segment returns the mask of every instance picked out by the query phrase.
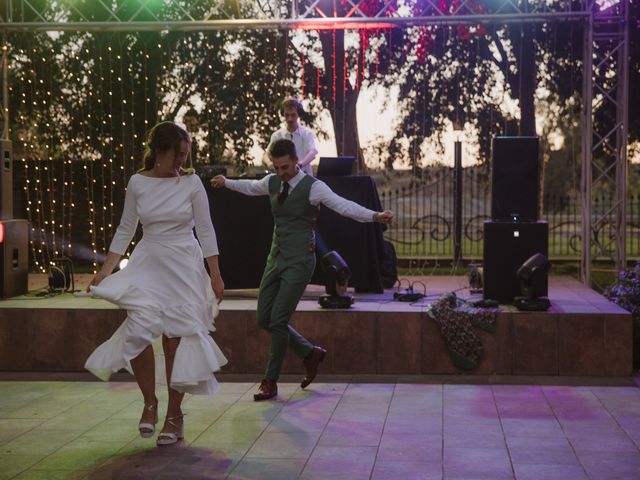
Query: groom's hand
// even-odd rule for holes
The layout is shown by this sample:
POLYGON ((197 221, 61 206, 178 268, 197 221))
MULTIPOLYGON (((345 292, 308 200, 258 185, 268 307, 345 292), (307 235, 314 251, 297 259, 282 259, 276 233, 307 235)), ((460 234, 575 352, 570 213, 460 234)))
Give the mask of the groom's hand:
POLYGON ((223 188, 225 185, 226 178, 222 175, 217 175, 211 179, 210 184, 215 188, 223 188))
POLYGON ((393 212, 392 212, 388 210, 384 210, 386 211, 376 213, 374 216, 374 221, 379 223, 388 224, 392 222, 394 216, 393 212))

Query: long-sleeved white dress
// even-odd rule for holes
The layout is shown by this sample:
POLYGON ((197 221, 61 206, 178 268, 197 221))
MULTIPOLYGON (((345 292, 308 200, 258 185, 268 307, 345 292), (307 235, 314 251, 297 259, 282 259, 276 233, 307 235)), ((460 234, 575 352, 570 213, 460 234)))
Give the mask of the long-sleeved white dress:
MULTIPOLYGON (((131 176, 127 189, 122 217, 109 250, 121 254, 125 253, 140 220, 143 227, 143 238, 135 248, 125 268, 107 277, 97 286, 91 287, 91 294, 103 298, 127 310, 127 318, 110 339, 98 347, 87 360, 84 367, 105 381, 111 374, 123 368, 131 369, 129 362, 162 335, 181 338, 175 357, 170 385, 178 391, 195 394, 214 394, 218 384, 213 373, 228 361, 208 333, 214 329, 214 318, 218 312, 218 307, 204 263, 204 258, 218 254, 216 235, 211 221, 207 196, 201 181, 197 175, 163 178, 149 177, 139 174, 131 176), (194 225, 198 236, 197 241, 193 232, 194 225)), ((156 377, 160 383, 164 383, 164 365, 156 363, 156 377)))

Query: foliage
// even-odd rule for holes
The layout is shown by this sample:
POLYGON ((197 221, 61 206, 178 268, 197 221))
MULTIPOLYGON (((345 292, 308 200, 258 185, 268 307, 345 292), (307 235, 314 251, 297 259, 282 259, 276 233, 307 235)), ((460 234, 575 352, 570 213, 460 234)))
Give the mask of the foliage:
MULTIPOLYGON (((404 114, 398 124, 388 157, 390 166, 394 157, 406 152, 414 164, 423 156, 422 147, 425 138, 438 137, 449 123, 466 124, 466 128, 474 130, 480 145, 480 160, 486 161, 489 157, 491 138, 496 135, 535 135, 535 104, 540 100, 535 92, 542 89, 552 92, 552 100, 558 108, 548 113, 557 119, 564 115, 563 107, 572 105, 567 100, 579 92, 580 82, 577 72, 579 65, 575 59, 580 57, 582 28, 552 23, 533 26, 515 24, 480 26, 466 25, 429 27, 429 50, 425 56, 420 36, 425 27, 403 30, 397 39, 390 37, 388 41, 405 47, 406 55, 390 55, 385 58, 394 74, 381 79, 387 85, 398 84, 400 88, 401 110, 404 114), (508 105, 517 105, 514 112, 508 105)), ((500 4, 492 1, 476 1, 476 9, 489 12, 500 4)), ((445 3, 454 10, 458 2, 451 0, 445 3)), ((564 2, 555 1, 556 8, 562 8, 564 2)))
POLYGON ((632 268, 621 270, 615 283, 605 289, 603 293, 606 297, 631 313, 633 321, 634 365, 634 369, 640 368, 640 261, 632 268))
POLYGON ((632 268, 622 270, 619 274, 616 282, 605 289, 604 294, 606 297, 630 312, 635 321, 640 321, 640 261, 632 268))

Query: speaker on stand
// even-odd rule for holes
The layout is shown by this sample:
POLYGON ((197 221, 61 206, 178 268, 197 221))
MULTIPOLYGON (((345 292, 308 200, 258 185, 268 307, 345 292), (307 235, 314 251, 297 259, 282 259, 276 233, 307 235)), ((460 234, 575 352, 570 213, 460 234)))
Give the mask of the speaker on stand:
MULTIPOLYGON (((517 270, 533 255, 540 254, 546 257, 548 253, 548 223, 539 220, 540 178, 538 137, 495 137, 492 142, 491 207, 492 220, 484 223, 483 278, 483 298, 511 304, 515 297, 521 294, 517 270)), ((548 288, 548 279, 545 274, 543 279, 538 279, 540 292, 546 296, 548 288)))
POLYGON ((28 244, 29 232, 27 220, 0 220, 0 298, 6 298, 26 294, 28 291, 28 244))
POLYGON ((2 163, 0 170, 0 220, 8 220, 13 218, 13 179, 12 156, 12 148, 11 141, 7 140, 0 140, 0 160, 2 163))
POLYGON ((28 250, 29 230, 27 220, 13 219, 13 180, 12 149, 11 140, 0 140, 0 159, 2 163, 0 167, 0 298, 6 298, 28 293, 28 250))
POLYGON ((538 156, 539 137, 495 137, 492 142, 491 187, 491 217, 493 221, 520 221, 524 222, 537 221, 539 217, 538 213, 540 193, 540 172, 538 156))

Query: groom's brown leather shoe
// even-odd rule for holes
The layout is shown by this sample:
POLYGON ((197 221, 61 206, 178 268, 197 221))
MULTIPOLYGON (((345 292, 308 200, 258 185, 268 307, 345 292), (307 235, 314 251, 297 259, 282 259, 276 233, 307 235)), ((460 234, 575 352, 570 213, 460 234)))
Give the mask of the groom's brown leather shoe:
POLYGON ((276 382, 272 380, 264 379, 262 381, 258 391, 258 393, 254 394, 254 401, 259 401, 271 399, 277 395, 277 386, 276 382))
POLYGON ((315 345, 313 349, 303 361, 306 369, 306 375, 303 379, 301 383, 301 388, 305 388, 313 381, 316 376, 318 369, 319 365, 323 360, 326 354, 326 350, 323 348, 315 345))

